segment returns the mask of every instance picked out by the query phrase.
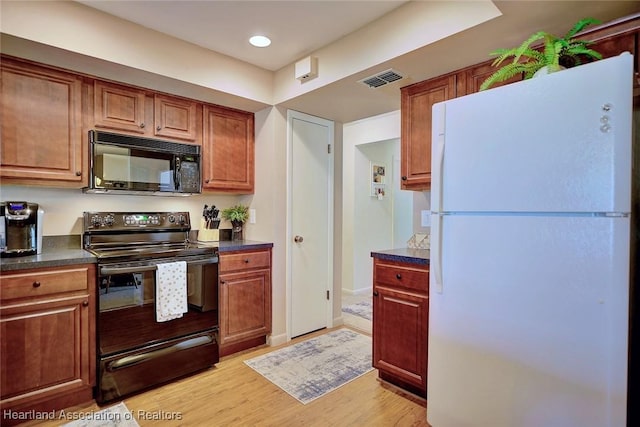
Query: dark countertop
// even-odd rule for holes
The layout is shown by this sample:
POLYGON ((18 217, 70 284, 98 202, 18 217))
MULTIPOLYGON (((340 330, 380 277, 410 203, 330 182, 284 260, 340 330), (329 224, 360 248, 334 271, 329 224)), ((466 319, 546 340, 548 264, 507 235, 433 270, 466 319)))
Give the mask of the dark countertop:
POLYGON ((257 241, 245 240, 239 241, 223 241, 217 242, 218 244, 219 252, 227 252, 239 250, 258 249, 264 249, 273 247, 273 243, 261 242, 257 241))
MULTIPOLYGON (((8 272, 36 268, 42 268, 55 267, 75 264, 96 263, 97 259, 95 256, 81 248, 80 236, 45 236, 43 239, 43 248, 41 254, 21 257, 5 258, 0 258, 0 272, 8 272)), ((256 241, 244 240, 242 241, 228 241, 212 242, 211 245, 219 247, 219 252, 225 252, 239 250, 260 249, 273 247, 273 243, 269 243, 256 241)))
POLYGON ((0 272, 5 272, 35 268, 57 267, 66 265, 92 263, 96 263, 96 257, 83 249, 78 248, 74 249, 70 248, 43 248, 42 253, 38 255, 8 258, 2 258, 0 262, 0 272))
POLYGON ((372 257, 384 260, 402 262, 424 265, 430 265, 430 250, 424 249, 398 248, 400 249, 395 249, 376 251, 371 252, 372 257))

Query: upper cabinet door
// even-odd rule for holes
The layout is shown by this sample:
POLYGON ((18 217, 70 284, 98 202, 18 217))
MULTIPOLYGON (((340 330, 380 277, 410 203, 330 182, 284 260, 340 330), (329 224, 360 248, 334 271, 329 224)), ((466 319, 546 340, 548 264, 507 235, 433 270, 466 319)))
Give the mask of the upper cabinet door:
POLYGON ((197 131, 197 125, 202 122, 198 118, 198 111, 202 114, 197 102, 188 100, 159 94, 154 94, 154 134, 159 137, 175 138, 193 142, 202 143, 197 139, 202 133, 197 131))
POLYGON ((426 191, 430 189, 431 183, 431 136, 432 108, 433 104, 456 97, 456 75, 448 75, 443 77, 414 84, 401 89, 401 118, 402 122, 401 135, 401 189, 406 190, 426 191))
POLYGON ((144 91, 131 87, 123 86, 96 80, 94 83, 94 117, 95 127, 130 132, 141 135, 145 135, 149 134, 147 123, 145 123, 145 102, 146 96, 144 91))
POLYGON ((64 186, 83 186, 83 158, 86 159, 85 150, 87 143, 83 137, 81 125, 81 79, 74 75, 2 57, 1 69, 0 114, 1 119, 0 148, 1 154, 0 177, 42 182, 56 181, 64 186))
POLYGON ((203 189, 208 190, 233 193, 254 193, 254 166, 255 162, 254 147, 254 114, 205 105, 204 110, 204 133, 202 153, 203 163, 203 189))
MULTIPOLYGON (((502 65, 496 67, 492 65, 493 60, 488 61, 469 68, 464 71, 466 79, 466 87, 464 93, 458 93, 459 96, 475 93, 480 91, 480 87, 484 81, 497 71, 502 65)), ((514 82, 521 81, 524 77, 522 73, 520 73, 515 76, 507 80, 495 84, 490 87, 493 88, 509 84, 514 82)))

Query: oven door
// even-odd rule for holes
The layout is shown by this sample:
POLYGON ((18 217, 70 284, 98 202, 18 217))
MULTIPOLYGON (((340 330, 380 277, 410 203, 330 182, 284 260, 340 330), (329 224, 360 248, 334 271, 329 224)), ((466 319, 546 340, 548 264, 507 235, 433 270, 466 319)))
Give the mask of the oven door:
POLYGON ((191 334, 218 328, 218 256, 201 256, 198 257, 112 264, 98 264, 99 302, 98 329, 99 351, 101 356, 110 355, 191 334), (155 298, 156 286, 156 264, 181 260, 187 261, 187 289, 188 311, 179 318, 163 322, 157 322, 155 298))
POLYGON ((218 256, 199 256, 141 262, 133 262, 113 264, 98 264, 99 294, 98 331, 98 383, 96 399, 100 404, 212 366, 219 361, 217 337, 218 325, 218 256), (178 318, 162 322, 156 321, 155 289, 156 285, 156 264, 183 260, 187 262, 187 279, 188 311, 178 318))

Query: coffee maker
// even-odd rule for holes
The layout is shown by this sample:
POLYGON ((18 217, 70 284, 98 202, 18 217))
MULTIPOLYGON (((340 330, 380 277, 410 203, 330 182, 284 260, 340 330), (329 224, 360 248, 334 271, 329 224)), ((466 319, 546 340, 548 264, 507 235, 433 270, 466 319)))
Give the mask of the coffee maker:
POLYGON ((42 249, 42 228, 44 212, 36 203, 32 203, 21 201, 8 201, 0 204, 0 219, 2 223, 0 227, 0 253, 2 257, 14 257, 40 254, 42 249))

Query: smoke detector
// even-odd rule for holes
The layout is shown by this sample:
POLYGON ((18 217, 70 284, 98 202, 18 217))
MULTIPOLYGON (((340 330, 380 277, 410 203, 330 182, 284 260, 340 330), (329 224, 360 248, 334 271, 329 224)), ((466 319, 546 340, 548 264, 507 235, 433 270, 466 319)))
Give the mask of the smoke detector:
POLYGON ((358 82, 366 85, 370 88, 377 88, 396 81, 400 80, 405 77, 397 71, 392 69, 387 70, 363 79, 358 81, 358 82))

